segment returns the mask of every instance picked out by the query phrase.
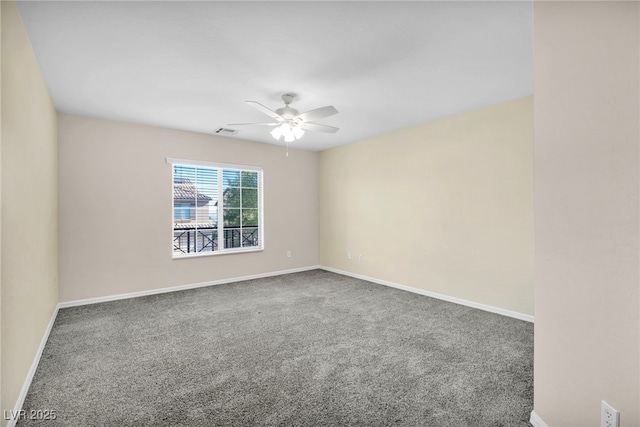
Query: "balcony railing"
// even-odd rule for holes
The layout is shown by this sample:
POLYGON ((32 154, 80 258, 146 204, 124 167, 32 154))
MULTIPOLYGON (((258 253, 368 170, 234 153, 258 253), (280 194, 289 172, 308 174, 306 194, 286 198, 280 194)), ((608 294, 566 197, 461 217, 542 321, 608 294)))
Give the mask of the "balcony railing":
POLYGON ((259 245, 259 238, 258 227, 228 227, 224 228, 221 241, 219 243, 218 234, 219 232, 217 226, 207 227, 196 227, 189 224, 175 224, 173 234, 173 248, 174 254, 183 254, 218 251, 220 243, 224 249, 247 247, 254 247, 259 245))

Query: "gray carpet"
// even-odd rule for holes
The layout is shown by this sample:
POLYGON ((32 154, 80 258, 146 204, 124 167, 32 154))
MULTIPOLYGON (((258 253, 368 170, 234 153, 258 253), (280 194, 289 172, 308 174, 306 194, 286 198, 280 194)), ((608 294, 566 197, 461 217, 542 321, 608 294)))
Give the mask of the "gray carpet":
POLYGON ((59 312, 24 405, 24 410, 56 410, 54 421, 21 420, 17 426, 40 424, 51 426, 379 426, 527 426, 533 402, 533 324, 319 270, 307 272, 132 299, 64 309, 59 312))

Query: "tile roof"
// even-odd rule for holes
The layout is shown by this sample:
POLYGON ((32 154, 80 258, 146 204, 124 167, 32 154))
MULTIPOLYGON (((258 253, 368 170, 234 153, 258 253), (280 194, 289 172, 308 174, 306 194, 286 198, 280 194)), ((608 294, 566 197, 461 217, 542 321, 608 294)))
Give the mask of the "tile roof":
POLYGON ((197 197, 198 205, 205 204, 213 199, 208 196, 197 191, 197 189, 193 182, 186 178, 179 182, 174 182, 173 187, 173 196, 174 200, 194 201, 197 197))

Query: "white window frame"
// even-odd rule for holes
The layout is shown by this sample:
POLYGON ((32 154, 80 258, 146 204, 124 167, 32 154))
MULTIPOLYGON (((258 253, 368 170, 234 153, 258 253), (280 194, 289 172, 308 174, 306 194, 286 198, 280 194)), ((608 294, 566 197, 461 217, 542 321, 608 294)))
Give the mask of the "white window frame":
MULTIPOLYGON (((258 252, 264 250, 264 213, 263 192, 264 178, 263 168, 258 166, 203 161, 195 160, 172 158, 166 157, 166 163, 171 165, 171 188, 173 189, 173 170, 175 165, 184 166, 213 168, 218 170, 219 177, 218 180, 219 193, 218 200, 218 224, 217 245, 218 249, 214 251, 199 252, 195 252, 184 254, 178 254, 171 248, 173 259, 188 259, 197 257, 223 255, 227 254, 236 253, 258 252), (223 170, 253 171, 258 173, 258 233, 259 245, 255 246, 235 248, 223 248, 224 226, 224 204, 222 194, 222 189, 223 185, 222 176, 223 170)), ((173 190, 171 199, 172 212, 171 241, 173 241, 174 235, 174 211, 173 190)))

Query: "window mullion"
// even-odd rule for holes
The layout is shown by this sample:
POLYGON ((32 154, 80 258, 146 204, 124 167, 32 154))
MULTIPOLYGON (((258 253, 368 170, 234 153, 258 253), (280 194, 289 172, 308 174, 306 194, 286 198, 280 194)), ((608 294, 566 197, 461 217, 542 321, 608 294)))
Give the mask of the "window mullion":
POLYGON ((217 223, 218 231, 217 239, 218 241, 218 250, 221 251, 225 249, 224 244, 224 213, 223 190, 224 186, 223 181, 223 171, 220 167, 217 171, 217 177, 218 187, 217 191, 218 199, 218 225, 217 223))
POLYGON ((244 245, 243 244, 243 214, 242 216, 243 209, 242 178, 242 172, 240 175, 240 180, 238 184, 239 186, 239 190, 238 188, 240 201, 239 204, 239 217, 240 231, 239 229, 240 237, 240 245, 241 249, 244 245))
POLYGON ((195 189, 194 196, 194 214, 195 222, 193 235, 194 253, 198 253, 197 247, 198 225, 198 200, 197 196, 198 192, 198 185, 199 169, 197 166, 195 169, 194 183, 195 189))

